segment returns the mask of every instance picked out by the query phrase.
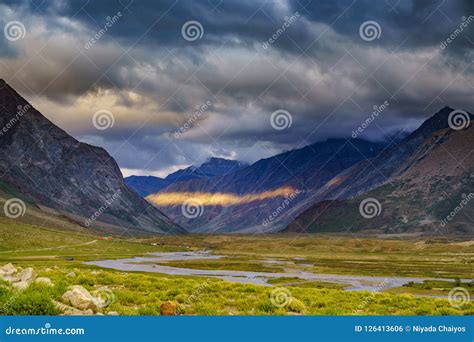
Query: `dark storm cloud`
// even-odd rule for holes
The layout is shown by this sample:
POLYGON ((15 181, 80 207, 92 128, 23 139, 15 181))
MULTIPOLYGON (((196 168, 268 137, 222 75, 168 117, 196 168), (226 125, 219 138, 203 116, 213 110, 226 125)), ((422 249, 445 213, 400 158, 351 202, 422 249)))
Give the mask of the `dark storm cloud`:
POLYGON ((298 0, 263 1, 245 0, 207 1, 161 0, 52 1, 30 0, 22 2, 7 0, 0 9, 6 21, 21 18, 28 30, 27 38, 15 44, 0 40, 0 65, 4 77, 23 93, 45 99, 44 111, 52 111, 52 117, 65 118, 61 108, 68 108, 68 119, 57 120, 70 132, 87 141, 106 147, 124 168, 154 170, 201 162, 211 155, 230 157, 251 161, 288 149, 332 137, 348 136, 372 111, 374 106, 389 101, 389 109, 364 133, 367 138, 380 139, 396 130, 412 129, 424 119, 445 105, 473 110, 474 102, 471 95, 474 84, 472 57, 474 21, 443 50, 439 47, 460 25, 463 17, 474 15, 474 4, 470 1, 403 1, 336 0, 320 1, 298 0), (105 106, 116 115, 116 125, 110 130, 98 133, 89 122, 92 114, 105 106), (289 130, 277 131, 270 126, 271 112, 283 108, 291 113, 293 121, 289 130), (181 34, 182 25, 188 20, 198 20, 204 29, 203 38, 192 42, 186 41, 181 34), (359 25, 368 20, 376 21, 382 29, 380 38, 369 42, 359 36, 359 25), (193 116, 195 107, 211 101, 212 106, 177 139, 169 138, 193 116), (107 18, 122 12, 120 19, 88 50, 83 46, 102 29, 107 18), (296 13, 298 18, 282 31, 283 24, 296 13))

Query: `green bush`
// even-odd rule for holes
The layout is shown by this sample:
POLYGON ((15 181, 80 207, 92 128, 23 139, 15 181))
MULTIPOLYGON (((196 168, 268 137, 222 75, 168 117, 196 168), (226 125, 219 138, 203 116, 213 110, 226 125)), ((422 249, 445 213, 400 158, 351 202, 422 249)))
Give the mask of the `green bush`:
POLYGON ((6 305, 4 309, 4 314, 9 315, 56 315, 60 313, 55 307, 51 299, 49 294, 46 292, 41 292, 26 291, 15 294, 12 298, 11 302, 6 305))

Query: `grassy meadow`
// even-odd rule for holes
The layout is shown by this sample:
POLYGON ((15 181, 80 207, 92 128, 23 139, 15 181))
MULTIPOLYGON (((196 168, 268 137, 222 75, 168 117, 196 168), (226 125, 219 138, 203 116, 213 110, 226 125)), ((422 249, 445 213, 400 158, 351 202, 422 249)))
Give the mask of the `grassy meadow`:
POLYGON ((34 283, 22 291, 15 290, 6 282, 0 283, 0 308, 2 314, 60 314, 51 302, 58 301, 70 285, 82 285, 91 292, 106 287, 113 295, 112 303, 104 309, 104 313, 112 311, 122 315, 158 315, 163 301, 176 302, 180 315, 297 315, 306 314, 331 315, 474 315, 474 306, 472 302, 452 306, 446 298, 434 298, 429 296, 445 296, 454 286, 463 286, 473 296, 473 284, 464 280, 473 278, 474 243, 459 240, 425 239, 382 239, 329 235, 219 236, 175 236, 134 239, 113 237, 112 241, 86 231, 42 227, 0 218, 0 265, 10 262, 17 267, 33 267, 41 277, 49 277, 55 286, 48 286, 34 283), (189 260, 163 263, 169 266, 203 269, 215 269, 277 272, 286 266, 264 262, 269 258, 291 263, 295 269, 320 273, 395 276, 414 276, 448 278, 445 282, 426 282, 422 284, 410 284, 384 292, 346 291, 341 284, 316 281, 303 281, 297 278, 277 278, 271 280, 272 287, 228 282, 213 278, 169 275, 154 273, 116 271, 82 264, 86 261, 131 257, 153 252, 182 251, 195 251, 208 250, 225 257, 214 260, 189 260))

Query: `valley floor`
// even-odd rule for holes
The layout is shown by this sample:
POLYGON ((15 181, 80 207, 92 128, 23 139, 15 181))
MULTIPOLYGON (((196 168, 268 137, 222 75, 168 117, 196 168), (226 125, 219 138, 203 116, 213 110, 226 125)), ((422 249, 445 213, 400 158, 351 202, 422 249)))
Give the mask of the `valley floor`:
POLYGON ((80 285, 92 293, 106 294, 107 304, 99 312, 138 315, 158 315, 163 303, 170 301, 176 304, 177 313, 188 315, 270 315, 293 314, 344 315, 474 315, 474 303, 468 298, 474 298, 473 270, 474 242, 443 238, 381 239, 334 235, 210 236, 172 236, 141 239, 126 239, 102 237, 85 232, 45 228, 0 218, 0 266, 10 262, 17 268, 32 267, 40 277, 49 277, 54 286, 33 282, 26 290, 16 290, 6 280, 0 283, 0 309, 3 314, 60 314, 57 303, 64 302, 63 295, 71 285, 80 285), (339 283, 323 281, 309 281, 295 277, 282 277, 269 279, 270 286, 230 282, 204 276, 178 276, 159 273, 131 272, 100 268, 83 262, 145 256, 149 253, 175 251, 210 251, 221 259, 168 260, 156 264, 181 268, 205 270, 226 270, 256 272, 279 272, 289 267, 294 271, 326 274, 401 277, 443 278, 448 281, 427 281, 423 283, 408 283, 396 288, 384 288, 383 283, 373 291, 348 291, 339 283), (449 292, 456 294, 457 301, 448 301, 449 292))

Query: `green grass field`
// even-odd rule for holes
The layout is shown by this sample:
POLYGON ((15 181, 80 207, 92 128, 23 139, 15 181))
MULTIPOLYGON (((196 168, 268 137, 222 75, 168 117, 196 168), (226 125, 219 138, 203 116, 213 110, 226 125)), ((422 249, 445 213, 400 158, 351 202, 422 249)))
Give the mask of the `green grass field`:
MULTIPOLYGON (((102 240, 99 235, 83 231, 41 227, 2 218, 0 222, 0 264, 11 262, 18 267, 34 267, 41 276, 49 277, 55 284, 51 287, 34 284, 22 293, 13 289, 6 283, 0 283, 0 306, 3 314, 58 314, 51 300, 59 300, 69 285, 81 285, 92 291, 105 287, 113 293, 114 301, 105 311, 115 311, 120 314, 143 315, 157 315, 162 302, 170 300, 177 302, 180 314, 225 315, 267 315, 296 314, 347 315, 474 315, 474 306, 472 302, 452 306, 445 298, 418 297, 418 295, 446 295, 456 284, 454 278, 471 279, 473 274, 474 243, 454 240, 392 239, 356 238, 344 236, 318 235, 232 236, 192 236, 102 240), (266 264, 266 257, 292 263, 296 268, 313 272, 347 274, 402 276, 446 277, 454 281, 442 283, 411 284, 383 293, 361 291, 348 292, 339 284, 315 281, 305 282, 290 278, 273 279, 273 287, 228 282, 212 278, 115 271, 82 264, 86 261, 120 258, 144 255, 151 252, 185 251, 210 250, 225 257, 221 259, 166 263, 178 267, 257 271, 274 271, 284 267, 280 264, 266 264), (283 306, 275 305, 272 299, 280 293, 287 299, 283 306), (75 276, 67 276, 72 270, 75 276)), ((473 295, 473 285, 457 281, 464 287, 473 295)))

